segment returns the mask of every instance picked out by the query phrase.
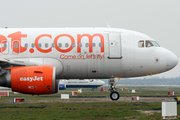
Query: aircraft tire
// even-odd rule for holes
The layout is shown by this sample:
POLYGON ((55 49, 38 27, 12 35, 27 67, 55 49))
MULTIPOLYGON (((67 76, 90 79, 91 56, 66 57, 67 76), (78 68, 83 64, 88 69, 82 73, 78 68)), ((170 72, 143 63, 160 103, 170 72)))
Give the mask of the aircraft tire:
POLYGON ((111 100, 115 101, 119 99, 120 96, 118 92, 114 91, 112 92, 111 92, 110 96, 111 100))

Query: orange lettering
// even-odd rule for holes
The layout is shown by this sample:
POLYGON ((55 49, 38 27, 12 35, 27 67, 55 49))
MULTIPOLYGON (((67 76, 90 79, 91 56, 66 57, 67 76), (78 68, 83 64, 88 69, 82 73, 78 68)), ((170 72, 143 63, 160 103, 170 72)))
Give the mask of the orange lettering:
POLYGON ((95 37, 96 36, 100 37, 100 40, 102 44, 101 51, 102 52, 104 52, 104 37, 100 34, 96 34, 92 35, 92 36, 88 34, 84 34, 82 35, 78 34, 77 37, 77 52, 80 53, 81 53, 81 48, 79 47, 79 43, 81 43, 82 36, 83 38, 84 36, 88 37, 89 41, 89 51, 90 53, 93 52, 92 44, 94 36, 95 37))
POLYGON ((66 53, 72 50, 73 49, 72 44, 76 42, 75 41, 74 39, 71 35, 65 34, 60 34, 62 35, 58 35, 54 40, 54 42, 56 50, 60 51, 58 52, 66 53), (57 42, 60 37, 69 37, 71 41, 71 44, 69 48, 64 50, 64 49, 59 48, 57 44, 57 42))
POLYGON ((27 37, 27 34, 21 34, 21 31, 20 31, 13 33, 7 36, 10 38, 11 38, 11 47, 15 53, 21 53, 26 51, 28 49, 26 48, 21 46, 21 38, 23 37, 27 37), (17 48, 13 46, 15 46, 16 43, 18 45, 17 48), (17 41, 15 42, 14 42, 12 41, 17 41), (20 42, 16 42, 18 41, 20 42))
POLYGON ((43 35, 39 35, 35 40, 35 46, 37 49, 39 51, 43 53, 47 53, 51 51, 52 51, 52 47, 48 48, 50 49, 44 50, 38 47, 38 43, 39 39, 43 37, 47 37, 52 38, 52 36, 48 34, 41 34, 43 35))

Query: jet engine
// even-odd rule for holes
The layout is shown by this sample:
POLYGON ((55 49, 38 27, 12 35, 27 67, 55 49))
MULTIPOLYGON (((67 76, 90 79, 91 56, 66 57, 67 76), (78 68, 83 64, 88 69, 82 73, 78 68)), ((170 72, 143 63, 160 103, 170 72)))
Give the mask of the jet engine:
POLYGON ((65 90, 66 88, 66 84, 59 84, 59 90, 65 90))
POLYGON ((6 74, 1 75, 0 80, 0 86, 8 87, 12 88, 12 91, 28 94, 50 94, 57 93, 58 91, 58 85, 59 81, 55 79, 55 76, 56 70, 54 66, 46 65, 42 65, 44 66, 26 66, 18 67, 6 68, 7 72, 6 74))

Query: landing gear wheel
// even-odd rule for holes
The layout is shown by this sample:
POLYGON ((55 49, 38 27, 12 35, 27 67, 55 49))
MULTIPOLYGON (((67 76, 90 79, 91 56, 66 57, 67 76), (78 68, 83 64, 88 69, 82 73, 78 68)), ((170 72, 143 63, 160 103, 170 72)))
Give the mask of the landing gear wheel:
POLYGON ((118 92, 114 91, 112 92, 111 92, 110 96, 111 100, 116 101, 114 100, 118 100, 120 95, 119 94, 118 92))

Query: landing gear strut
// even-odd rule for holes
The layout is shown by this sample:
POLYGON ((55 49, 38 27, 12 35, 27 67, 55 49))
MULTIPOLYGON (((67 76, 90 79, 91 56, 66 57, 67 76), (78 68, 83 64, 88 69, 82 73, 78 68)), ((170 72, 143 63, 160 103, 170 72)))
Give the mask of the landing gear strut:
POLYGON ((110 89, 109 89, 111 91, 110 98, 111 98, 111 100, 114 100, 115 101, 115 100, 118 100, 120 96, 119 93, 117 91, 115 91, 115 87, 117 83, 119 81, 119 79, 117 80, 117 82, 115 83, 115 79, 114 78, 111 78, 109 79, 110 89), (114 84, 115 83, 115 84, 114 84))

